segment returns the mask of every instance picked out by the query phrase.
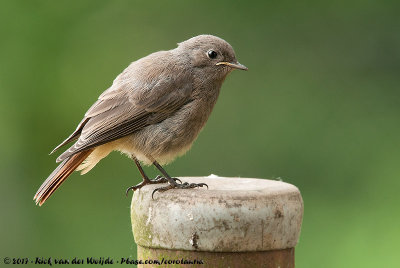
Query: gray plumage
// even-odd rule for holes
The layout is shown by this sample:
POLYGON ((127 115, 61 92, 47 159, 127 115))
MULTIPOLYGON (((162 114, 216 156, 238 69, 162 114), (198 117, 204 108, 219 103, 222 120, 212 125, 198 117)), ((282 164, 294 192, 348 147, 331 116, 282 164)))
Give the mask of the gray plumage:
MULTIPOLYGON (((229 72, 235 68, 240 69, 248 69, 237 62, 234 51, 226 41, 211 35, 200 35, 178 44, 177 48, 167 51, 161 51, 153 53, 130 64, 114 81, 111 87, 101 94, 98 99, 87 112, 75 131, 67 139, 54 149, 52 153, 67 143, 76 140, 74 144, 57 158, 57 162, 62 162, 60 166, 68 166, 68 161, 76 154, 85 152, 85 159, 78 158, 81 162, 85 160, 78 169, 86 173, 111 151, 118 150, 147 164, 151 164, 156 161, 162 164, 166 164, 187 151, 196 138, 206 122, 217 100, 222 83, 229 72)), ((49 196, 43 200, 51 188, 49 182, 56 180, 63 172, 56 169, 41 187, 35 197, 36 201, 42 204, 49 196)))

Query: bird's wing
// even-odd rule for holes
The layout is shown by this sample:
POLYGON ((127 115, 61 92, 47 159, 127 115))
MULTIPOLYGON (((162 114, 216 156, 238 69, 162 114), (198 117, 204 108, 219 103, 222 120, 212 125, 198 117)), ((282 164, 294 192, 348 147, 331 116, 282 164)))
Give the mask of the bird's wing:
MULTIPOLYGON (((123 137, 139 130, 148 125, 161 122, 187 103, 191 101, 192 86, 190 82, 190 76, 186 75, 180 75, 172 77, 166 75, 167 68, 163 68, 157 74, 152 76, 153 80, 143 83, 137 83, 136 78, 124 79, 124 72, 115 80, 113 86, 103 93, 92 107, 87 112, 80 125, 75 132, 80 134, 73 134, 68 138, 75 136, 80 135, 76 143, 57 158, 57 162, 63 161, 74 154, 123 137)), ((68 139, 60 145, 64 145, 68 139)))
POLYGON ((75 140, 78 139, 79 135, 80 135, 82 130, 84 126, 87 122, 90 119, 86 117, 78 124, 78 125, 76 129, 70 136, 57 146, 50 152, 50 155, 54 153, 56 151, 61 147, 69 143, 70 142, 75 140))

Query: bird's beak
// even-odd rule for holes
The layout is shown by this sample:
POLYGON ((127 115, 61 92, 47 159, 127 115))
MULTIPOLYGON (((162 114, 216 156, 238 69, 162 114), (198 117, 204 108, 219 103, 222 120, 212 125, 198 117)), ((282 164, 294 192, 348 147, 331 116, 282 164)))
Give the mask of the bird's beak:
POLYGON ((245 70, 247 71, 248 69, 247 67, 243 65, 238 62, 233 63, 227 62, 219 62, 215 64, 218 65, 225 65, 236 69, 245 70))

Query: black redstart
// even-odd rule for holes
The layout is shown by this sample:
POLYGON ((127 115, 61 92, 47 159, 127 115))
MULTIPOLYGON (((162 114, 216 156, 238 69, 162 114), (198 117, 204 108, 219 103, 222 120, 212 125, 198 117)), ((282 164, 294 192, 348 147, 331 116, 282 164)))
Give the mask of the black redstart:
POLYGON ((162 166, 188 151, 194 141, 205 124, 216 102, 224 79, 233 69, 248 70, 245 66, 241 65, 236 59, 233 47, 222 39, 211 35, 200 35, 178 44, 177 48, 167 51, 159 51, 131 63, 114 81, 111 87, 102 93, 98 99, 86 113, 74 132, 51 152, 72 141, 76 141, 71 147, 57 158, 57 162, 62 162, 49 176, 40 187, 34 197, 36 204, 42 205, 67 178, 75 170, 81 170, 81 174, 85 174, 112 151, 117 150, 133 159, 144 179, 141 183, 126 189, 135 191, 147 184, 163 183, 168 182, 168 186, 158 188, 154 191, 164 191, 174 188, 185 189, 205 186, 205 184, 183 183, 178 179, 169 176, 162 166), (149 165, 154 164, 163 175, 152 180, 148 178, 141 167, 140 162, 149 165))

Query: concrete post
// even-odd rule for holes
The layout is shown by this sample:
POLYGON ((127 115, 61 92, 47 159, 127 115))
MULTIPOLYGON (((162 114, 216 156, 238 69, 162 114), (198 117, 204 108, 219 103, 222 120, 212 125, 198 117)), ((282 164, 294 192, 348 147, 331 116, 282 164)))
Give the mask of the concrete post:
MULTIPOLYGON (((297 243, 300 233, 303 211, 303 203, 299 190, 293 185, 278 181, 258 179, 238 178, 211 177, 188 177, 180 178, 183 182, 208 183, 209 189, 204 188, 185 190, 171 190, 161 193, 155 193, 154 200, 150 199, 152 191, 161 185, 148 185, 134 193, 131 206, 131 216, 133 233, 138 250, 138 260, 149 261, 157 260, 169 267, 190 267, 184 264, 192 261, 198 264, 191 267, 294 267, 294 248, 297 243)), ((148 264, 142 267, 153 267, 148 264)), ((161 267, 156 263, 154 267, 161 267)))

